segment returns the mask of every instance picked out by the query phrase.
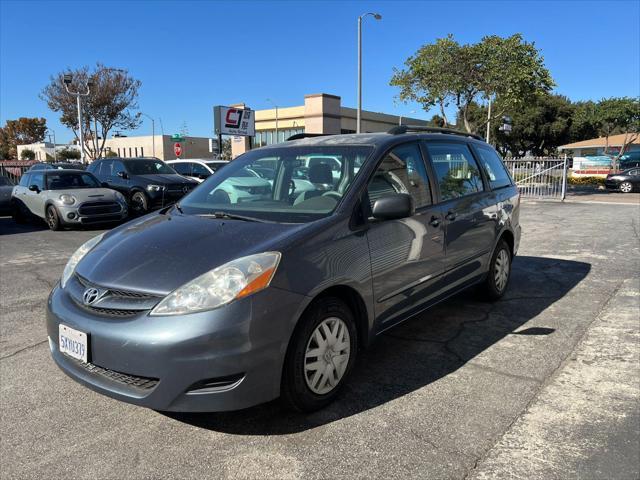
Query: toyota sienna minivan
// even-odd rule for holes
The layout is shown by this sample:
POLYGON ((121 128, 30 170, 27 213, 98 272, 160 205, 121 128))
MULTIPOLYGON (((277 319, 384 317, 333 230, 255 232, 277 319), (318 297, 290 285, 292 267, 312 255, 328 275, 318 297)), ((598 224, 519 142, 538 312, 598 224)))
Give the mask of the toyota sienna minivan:
POLYGON ((163 411, 219 411, 240 409, 281 397, 290 407, 304 412, 319 409, 333 400, 347 380, 359 350, 370 344, 379 334, 469 286, 479 286, 488 300, 499 299, 506 291, 520 236, 518 190, 495 150, 479 138, 461 132, 401 126, 384 133, 352 135, 310 136, 250 151, 215 173, 176 204, 132 221, 88 241, 72 255, 48 300, 47 327, 52 358, 65 373, 91 389, 117 399, 163 411), (233 199, 220 193, 220 186, 243 169, 272 168, 273 180, 268 195, 233 199), (304 172, 313 188, 298 192, 292 174, 304 172), (341 169, 337 176, 333 164, 306 161, 318 157, 336 159, 341 169))

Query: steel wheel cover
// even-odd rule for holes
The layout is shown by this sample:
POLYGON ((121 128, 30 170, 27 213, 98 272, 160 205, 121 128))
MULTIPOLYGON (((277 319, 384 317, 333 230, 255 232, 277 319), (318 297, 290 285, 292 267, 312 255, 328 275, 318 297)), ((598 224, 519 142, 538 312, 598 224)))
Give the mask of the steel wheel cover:
POLYGON ((496 287, 499 292, 502 292, 505 288, 508 280, 510 269, 510 261, 509 254, 504 248, 498 252, 495 263, 494 270, 494 278, 496 287))
POLYGON ((304 374, 306 383, 310 390, 319 395, 323 395, 332 391, 338 384, 344 375, 350 358, 350 335, 347 325, 342 319, 335 317, 329 317, 321 322, 312 333, 306 347, 304 363, 304 374))
POLYGON ((632 188, 632 186, 630 183, 626 182, 625 182, 621 184, 620 188, 622 192, 627 193, 631 192, 632 188))

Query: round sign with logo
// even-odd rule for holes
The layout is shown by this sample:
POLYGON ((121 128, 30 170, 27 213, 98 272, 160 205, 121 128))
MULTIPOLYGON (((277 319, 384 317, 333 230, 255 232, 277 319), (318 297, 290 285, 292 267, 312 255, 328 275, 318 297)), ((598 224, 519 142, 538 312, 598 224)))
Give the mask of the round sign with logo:
POLYGON ((177 157, 181 156, 182 151, 182 147, 180 143, 178 142, 177 141, 174 145, 174 152, 177 157))

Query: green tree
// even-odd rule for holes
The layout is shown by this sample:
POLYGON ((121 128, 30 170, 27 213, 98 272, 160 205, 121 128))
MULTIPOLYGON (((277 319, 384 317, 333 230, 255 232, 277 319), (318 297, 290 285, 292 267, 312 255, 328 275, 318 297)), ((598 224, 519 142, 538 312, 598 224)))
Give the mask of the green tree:
POLYGON ((450 124, 445 109, 451 104, 455 105, 464 128, 469 132, 481 129, 489 119, 485 118, 476 125, 472 125, 470 110, 474 103, 500 100, 501 107, 492 109, 491 119, 502 117, 507 109, 526 102, 539 93, 549 91, 554 85, 549 72, 544 65, 543 58, 533 43, 526 42, 520 33, 508 37, 486 36, 479 43, 461 45, 450 35, 431 44, 426 44, 405 61, 405 69, 395 69, 390 84, 400 88, 399 101, 414 101, 421 104, 426 111, 437 105, 446 126, 450 124))
POLYGON ((33 150, 29 149, 23 149, 20 155, 20 159, 23 160, 34 160, 35 158, 35 153, 33 150))
POLYGON ((5 126, 0 129, 0 157, 8 159, 17 159, 17 145, 22 145, 40 142, 44 140, 46 129, 46 119, 42 118, 32 118, 22 117, 15 120, 7 120, 5 126))
POLYGON ((140 125, 140 113, 136 111, 138 106, 136 101, 141 82, 130 76, 126 70, 111 68, 99 63, 91 72, 87 66, 80 69, 63 71, 51 77, 50 83, 43 90, 40 96, 46 102, 50 109, 61 114, 60 120, 62 124, 70 128, 89 158, 99 158, 104 150, 108 133, 113 129, 133 130, 140 125), (65 74, 73 75, 70 90, 84 92, 89 81, 93 83, 89 96, 83 100, 83 140, 79 139, 76 98, 67 93, 63 79, 65 74))
POLYGON ((56 155, 58 159, 63 160, 76 160, 81 158, 80 153, 79 151, 75 149, 64 148, 60 150, 58 150, 56 155))
POLYGON ((231 160, 232 158, 232 151, 231 138, 223 138, 222 143, 222 148, 221 159, 226 160, 231 160))

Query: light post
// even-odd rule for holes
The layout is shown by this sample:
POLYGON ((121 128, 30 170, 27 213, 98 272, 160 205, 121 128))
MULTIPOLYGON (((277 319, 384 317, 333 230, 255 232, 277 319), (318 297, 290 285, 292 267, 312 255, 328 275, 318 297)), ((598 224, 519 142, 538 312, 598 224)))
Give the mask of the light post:
POLYGON ((156 158, 155 151, 155 123, 154 119, 150 116, 142 112, 140 114, 150 119, 152 123, 152 156, 156 158))
POLYGON ((82 114, 82 107, 81 98, 89 96, 90 92, 90 87, 93 86, 93 80, 89 79, 86 85, 86 92, 72 92, 69 90, 69 86, 72 82, 72 74, 64 74, 63 81, 67 93, 76 97, 77 101, 79 134, 80 144, 81 163, 85 164, 84 145, 83 131, 82 114))
MULTIPOLYGON (((402 124, 402 117, 403 117, 401 113, 399 116, 399 126, 403 125, 402 124)), ((416 111, 414 110, 412 110, 408 113, 411 114, 415 114, 416 111)))
POLYGON ((278 139, 279 125, 278 126, 279 120, 278 111, 278 107, 273 100, 272 100, 268 98, 265 100, 270 103, 274 106, 275 110, 275 117, 276 115, 275 122, 275 129, 276 141, 273 143, 278 143, 278 139))
POLYGON ((377 13, 368 12, 358 17, 358 69, 357 108, 356 133, 361 133, 362 96, 362 20, 367 16, 371 15, 377 20, 381 20, 382 16, 377 13))
POLYGON ((56 143, 55 132, 53 129, 47 128, 47 132, 51 132, 52 133, 47 133, 48 138, 49 137, 50 142, 52 137, 53 139, 53 159, 55 163, 57 160, 56 147, 56 143))

